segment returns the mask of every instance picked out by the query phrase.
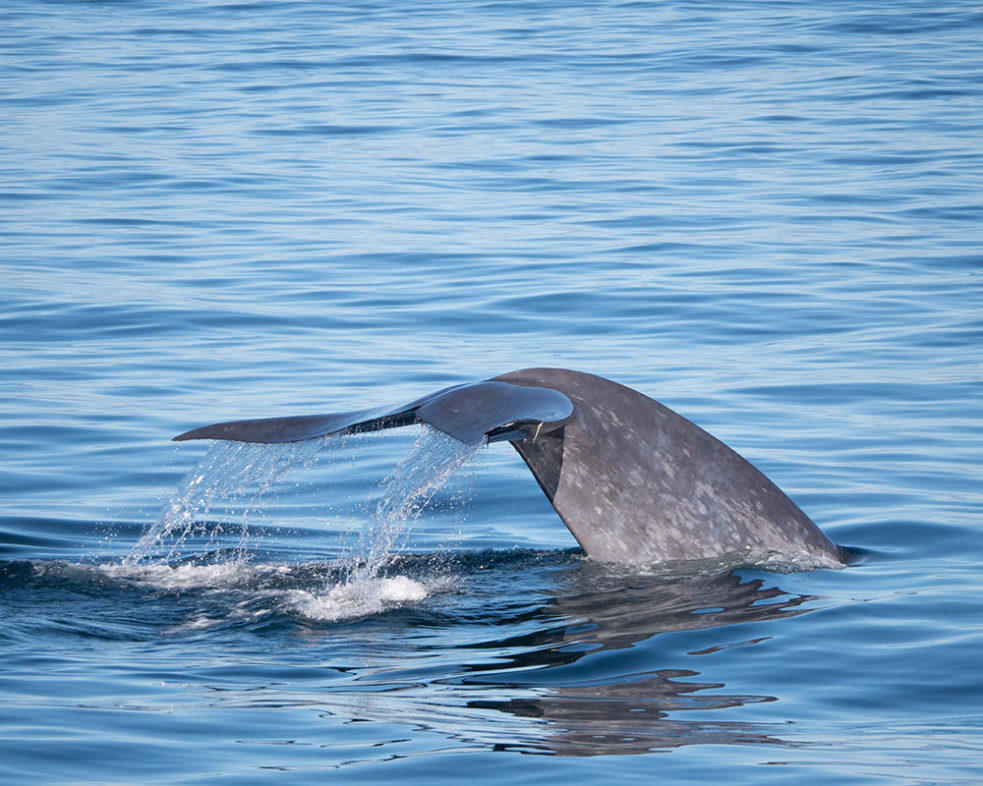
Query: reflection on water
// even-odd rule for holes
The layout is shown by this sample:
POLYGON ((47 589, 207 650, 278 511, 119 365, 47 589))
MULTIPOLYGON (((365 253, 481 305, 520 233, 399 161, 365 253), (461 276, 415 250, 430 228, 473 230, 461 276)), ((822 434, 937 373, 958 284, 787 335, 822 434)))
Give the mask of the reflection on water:
POLYGON ((561 755, 580 756, 611 754, 622 755, 644 753, 654 749, 699 744, 756 743, 779 744, 785 743, 754 724, 734 722, 673 720, 669 712, 685 710, 712 710, 777 700, 773 697, 719 694, 700 696, 698 692, 723 688, 723 684, 686 680, 700 675, 696 672, 666 669, 658 671, 634 681, 610 684, 556 688, 543 697, 534 699, 478 700, 469 703, 469 707, 499 710, 519 717, 545 719, 548 723, 541 739, 527 742, 528 746, 561 755))
POLYGON ((589 632, 564 633, 564 640, 591 641, 600 648, 613 649, 628 647, 659 633, 709 628, 738 623, 780 618, 805 613, 801 605, 815 597, 790 595, 760 579, 744 580, 734 572, 694 576, 674 577, 668 574, 632 575, 607 566, 584 562, 560 589, 549 609, 567 619, 584 619, 592 626, 589 632))
MULTIPOLYGON (((718 720, 714 711, 779 700, 772 695, 729 692, 724 682, 708 680, 667 654, 668 663, 645 660, 643 650, 652 637, 731 625, 776 620, 805 613, 814 596, 789 594, 756 578, 745 580, 732 572, 688 578, 628 575, 568 557, 550 597, 517 613, 511 608, 463 615, 446 596, 447 608, 403 610, 386 619, 365 620, 357 638, 371 640, 363 667, 345 667, 346 678, 304 693, 304 700, 331 718, 403 724, 490 749, 570 756, 626 755, 691 745, 722 744, 790 745, 776 724, 718 720), (599 668, 598 659, 615 650, 628 650, 620 673, 609 661, 599 668)), ((474 573, 460 578, 461 595, 483 589, 481 582, 497 583, 531 569, 520 561, 486 576, 474 573)), ((740 634, 687 654, 708 654, 727 647, 755 645, 770 638, 757 629, 745 639, 740 634)), ((319 640, 343 636, 336 628, 304 629, 310 648, 317 649, 319 640)), ((403 557, 401 569, 413 574, 412 558, 403 557)))
MULTIPOLYGON (((474 709, 494 709, 514 716, 541 720, 535 740, 524 734, 525 746, 562 755, 641 754, 652 749, 699 744, 750 743, 783 743, 766 726, 708 720, 682 720, 671 715, 679 711, 708 711, 777 700, 774 696, 725 693, 723 684, 696 680, 700 673, 687 669, 665 668, 603 680, 559 680, 551 673, 603 649, 627 648, 659 634, 786 617, 806 612, 802 605, 814 597, 788 594, 776 587, 765 587, 762 579, 743 580, 733 573, 667 581, 658 577, 635 577, 630 580, 587 562, 571 575, 571 585, 589 584, 593 587, 577 594, 558 594, 547 611, 576 621, 571 625, 544 633, 542 642, 526 636, 529 650, 510 659, 517 671, 465 677, 459 684, 482 688, 482 694, 500 693, 507 697, 470 699, 467 704, 474 709), (528 695, 510 697, 517 689, 528 695)), ((760 638, 742 643, 755 644, 760 638)))

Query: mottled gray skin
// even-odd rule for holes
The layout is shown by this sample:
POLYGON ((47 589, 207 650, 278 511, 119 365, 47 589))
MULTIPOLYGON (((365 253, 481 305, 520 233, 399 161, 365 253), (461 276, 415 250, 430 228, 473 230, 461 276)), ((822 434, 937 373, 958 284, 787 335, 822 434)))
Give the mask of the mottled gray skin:
POLYGON ((771 481, 737 453, 699 427, 643 394, 604 378, 571 370, 542 368, 512 372, 494 379, 513 384, 551 388, 567 395, 574 404, 573 416, 560 428, 534 438, 512 443, 534 474, 550 501, 584 550, 592 559, 629 563, 705 559, 749 549, 768 549, 784 554, 804 552, 842 562, 842 551, 771 481))
POLYGON ((525 461, 556 510, 589 557, 603 562, 638 563, 711 559, 745 551, 795 556, 805 554, 841 562, 843 553, 783 492, 747 461, 710 434, 643 394, 604 378, 571 370, 542 368, 512 372, 483 382, 447 388, 397 408, 345 413, 230 422, 194 429, 174 439, 213 439, 269 443, 301 441, 331 435, 377 430, 424 422, 468 444, 509 440, 525 461))

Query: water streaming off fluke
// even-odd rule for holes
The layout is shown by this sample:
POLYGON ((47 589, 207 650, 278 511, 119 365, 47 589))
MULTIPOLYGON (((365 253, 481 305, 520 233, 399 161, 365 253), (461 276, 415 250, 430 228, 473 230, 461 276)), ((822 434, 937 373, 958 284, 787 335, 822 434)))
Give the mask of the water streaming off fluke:
POLYGON ((156 522, 148 529, 121 564, 101 566, 102 571, 116 579, 172 590, 196 588, 249 593, 230 604, 230 614, 260 614, 275 610, 314 620, 334 620, 377 613, 395 605, 423 600, 433 591, 447 586, 450 580, 444 575, 421 576, 389 575, 388 568, 393 556, 404 546, 410 526, 449 477, 479 450, 428 427, 381 483, 381 495, 374 511, 366 516, 347 553, 319 573, 306 566, 250 563, 250 517, 262 514, 262 496, 275 494, 294 469, 317 466, 319 471, 331 472, 332 461, 317 462, 330 452, 323 449, 343 437, 275 445, 217 442, 186 476, 156 522), (240 536, 235 549, 195 551, 191 541, 209 542, 230 528, 240 536), (212 518, 231 505, 241 511, 241 520, 233 524, 212 518))
POLYGON ((243 509, 239 548, 244 547, 248 534, 247 523, 250 512, 255 510, 261 499, 285 473, 301 464, 314 461, 324 441, 313 441, 271 446, 231 442, 217 442, 211 445, 205 456, 183 479, 174 495, 165 505, 157 521, 144 533, 124 560, 124 564, 131 566, 153 561, 170 561, 182 555, 182 549, 189 538, 200 537, 213 538, 224 531, 225 524, 207 521, 213 510, 233 505, 243 509))

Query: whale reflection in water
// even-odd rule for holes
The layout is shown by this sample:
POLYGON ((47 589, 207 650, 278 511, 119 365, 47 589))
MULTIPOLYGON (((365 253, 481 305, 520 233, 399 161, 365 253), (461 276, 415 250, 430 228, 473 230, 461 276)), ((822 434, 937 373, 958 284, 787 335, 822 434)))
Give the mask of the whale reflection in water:
MULTIPOLYGON (((409 725, 490 749, 569 756, 628 755, 692 745, 731 744, 795 745, 781 738, 788 725, 741 721, 734 708, 780 700, 777 695, 730 692, 720 679, 701 679, 702 656, 711 656, 718 667, 732 647, 768 647, 770 622, 807 613, 815 596, 790 594, 770 584, 772 576, 744 578, 734 573, 678 578, 614 570, 582 559, 573 564, 566 555, 545 599, 531 586, 524 605, 476 609, 471 604, 476 593, 488 599, 515 570, 515 556, 465 579, 480 584, 457 595, 469 610, 460 616, 447 606, 431 611, 406 608, 413 636, 397 632, 404 645, 397 686, 362 674, 352 686, 334 686, 318 700, 328 714, 409 725), (439 652, 459 664, 459 674, 432 679, 430 663, 439 652), (459 645, 446 652, 445 645, 448 624, 454 625, 459 645), (424 671, 415 671, 418 656, 424 671), (728 710, 725 720, 715 711, 728 710)), ((408 572, 415 558, 406 554, 395 567, 408 572)), ((535 569, 541 594, 543 573, 535 569)))
MULTIPOLYGON (((535 736, 527 732, 515 743, 499 743, 502 747, 574 756, 644 753, 654 749, 707 744, 791 744, 776 736, 778 725, 716 720, 705 716, 707 712, 778 700, 776 696, 727 693, 725 683, 697 680, 701 673, 686 667, 691 656, 709 655, 728 648, 764 644, 770 636, 756 623, 804 614, 816 596, 789 594, 757 577, 746 581, 734 573, 670 580, 656 576, 627 577, 585 563, 541 613, 568 621, 538 636, 522 637, 523 648, 505 669, 499 662, 494 674, 470 674, 460 684, 507 697, 470 699, 470 709, 495 710, 520 718, 540 719, 535 736), (658 641, 664 635, 677 635, 665 648, 665 663, 655 663, 655 669, 623 674, 619 679, 586 680, 578 662, 601 651, 641 647, 659 652, 658 641), (710 637, 701 631, 740 624, 724 644, 719 633, 710 637), (679 642, 685 646, 691 638, 696 647, 684 650, 687 664, 680 664, 679 642), (689 719, 695 710, 700 719, 689 719)), ((630 655, 626 661, 637 665, 643 658, 630 655)), ((509 641, 499 641, 497 647, 509 646, 509 641)))

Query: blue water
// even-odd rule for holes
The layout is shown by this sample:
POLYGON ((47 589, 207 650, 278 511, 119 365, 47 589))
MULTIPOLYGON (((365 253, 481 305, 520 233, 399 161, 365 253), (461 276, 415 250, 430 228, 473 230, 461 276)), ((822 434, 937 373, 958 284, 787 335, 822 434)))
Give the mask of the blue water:
POLYGON ((983 44, 983 12, 971 2, 381 2, 359 3, 130 1, 108 3, 0 2, 0 780, 4 783, 405 783, 678 782, 968 785, 983 780, 983 44), (615 568, 586 561, 522 463, 506 443, 463 457, 426 433, 407 429, 291 450, 173 445, 170 436, 213 421, 399 404, 445 386, 542 364, 592 371, 641 390, 695 421, 754 461, 856 558, 849 568, 785 574, 756 569, 615 568), (441 486, 437 468, 464 464, 441 486))

